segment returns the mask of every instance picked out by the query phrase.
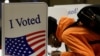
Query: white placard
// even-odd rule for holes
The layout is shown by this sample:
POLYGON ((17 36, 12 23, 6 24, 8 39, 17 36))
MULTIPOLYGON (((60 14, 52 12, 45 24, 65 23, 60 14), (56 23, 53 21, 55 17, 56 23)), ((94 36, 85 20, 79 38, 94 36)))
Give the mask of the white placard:
POLYGON ((65 8, 60 8, 52 7, 48 7, 48 16, 51 16, 57 19, 57 23, 61 17, 62 16, 67 16, 67 13, 65 12, 67 12, 65 8))
POLYGON ((76 21, 78 19, 77 14, 82 8, 86 6, 90 5, 92 4, 72 4, 68 5, 56 5, 53 7, 60 8, 65 8, 67 12, 66 12, 68 17, 74 18, 76 21))
POLYGON ((3 46, 2 44, 3 50, 2 50, 3 52, 3 56, 39 56, 43 55, 41 56, 46 56, 46 42, 47 32, 46 34, 47 30, 47 23, 46 25, 47 21, 47 4, 40 2, 34 2, 30 3, 13 3, 3 4, 2 7, 2 33, 3 34, 2 37, 3 43, 2 41, 3 46))

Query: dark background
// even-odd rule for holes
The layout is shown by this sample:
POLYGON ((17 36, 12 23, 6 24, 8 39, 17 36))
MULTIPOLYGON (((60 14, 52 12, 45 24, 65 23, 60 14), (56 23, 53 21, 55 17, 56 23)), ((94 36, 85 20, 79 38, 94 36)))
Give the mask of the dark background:
MULTIPOLYGON (((84 3, 91 4, 100 4, 100 0, 10 0, 10 2, 45 2, 49 5, 48 6, 58 5, 67 4, 80 4, 84 3)), ((0 0, 3 2, 5 0, 0 0)))

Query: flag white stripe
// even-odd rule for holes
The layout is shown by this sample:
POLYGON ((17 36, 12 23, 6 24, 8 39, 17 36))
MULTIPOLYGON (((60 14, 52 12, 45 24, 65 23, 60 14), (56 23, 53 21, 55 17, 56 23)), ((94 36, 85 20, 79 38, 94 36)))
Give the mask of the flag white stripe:
POLYGON ((41 42, 36 44, 30 47, 34 50, 36 47, 40 46, 40 45, 45 43, 45 41, 41 41, 41 42))
POLYGON ((35 34, 27 37, 27 40, 35 37, 35 36, 44 35, 44 33, 37 33, 39 34, 35 34))
POLYGON ((34 39, 34 41, 32 40, 33 41, 28 41, 28 44, 31 44, 41 39, 45 39, 45 37, 42 37, 34 39))
MULTIPOLYGON (((42 56, 46 56, 46 51, 45 54, 42 56)), ((45 50, 46 50, 46 49, 45 48, 45 50)))
POLYGON ((45 46, 39 49, 39 50, 35 52, 36 54, 37 55, 43 51, 44 49, 45 51, 45 46))
POLYGON ((46 47, 45 46, 39 49, 39 50, 29 56, 31 56, 38 55, 41 51, 45 50, 46 47))

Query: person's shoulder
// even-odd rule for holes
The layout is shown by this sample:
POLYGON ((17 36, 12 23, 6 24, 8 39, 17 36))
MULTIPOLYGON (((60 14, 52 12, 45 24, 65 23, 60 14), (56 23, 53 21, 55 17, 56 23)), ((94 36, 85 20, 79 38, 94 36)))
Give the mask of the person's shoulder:
POLYGON ((75 27, 71 27, 66 29, 63 33, 66 34, 88 34, 89 32, 90 31, 83 27, 77 26, 75 27))

